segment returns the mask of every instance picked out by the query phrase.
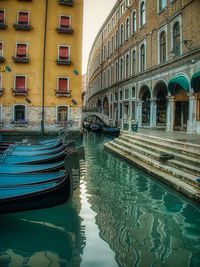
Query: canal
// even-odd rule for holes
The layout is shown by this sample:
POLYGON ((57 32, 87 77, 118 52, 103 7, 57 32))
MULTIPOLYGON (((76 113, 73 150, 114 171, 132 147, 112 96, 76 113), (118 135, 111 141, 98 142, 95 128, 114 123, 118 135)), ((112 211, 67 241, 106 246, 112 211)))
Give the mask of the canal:
POLYGON ((111 139, 105 137, 87 133, 83 138, 83 143, 85 147, 86 161, 81 163, 81 175, 80 188, 75 190, 72 200, 63 206, 47 209, 0 215, 0 266, 28 266, 39 267, 48 266, 72 267, 76 266, 93 267, 111 267, 118 266, 122 267, 143 266, 181 266, 200 266, 200 206, 191 201, 143 172, 130 165, 126 162, 104 150, 103 144, 111 139))

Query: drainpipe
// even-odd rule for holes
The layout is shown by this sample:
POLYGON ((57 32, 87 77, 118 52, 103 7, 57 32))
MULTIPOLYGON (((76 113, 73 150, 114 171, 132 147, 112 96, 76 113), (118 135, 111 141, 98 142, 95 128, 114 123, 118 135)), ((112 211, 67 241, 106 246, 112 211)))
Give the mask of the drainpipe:
POLYGON ((44 33, 44 37, 43 54, 43 74, 42 91, 42 114, 41 127, 42 135, 44 135, 44 91, 45 75, 45 60, 46 44, 46 36, 47 20, 47 12, 48 4, 48 0, 46 0, 45 18, 45 24, 44 33))

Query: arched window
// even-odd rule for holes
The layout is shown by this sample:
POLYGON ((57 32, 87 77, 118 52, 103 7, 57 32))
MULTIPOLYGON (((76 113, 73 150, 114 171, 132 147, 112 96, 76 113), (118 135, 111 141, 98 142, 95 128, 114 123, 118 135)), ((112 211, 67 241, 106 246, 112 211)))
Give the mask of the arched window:
POLYGON ((130 34, 130 27, 129 18, 127 18, 126 21, 126 26, 125 24, 126 30, 125 36, 126 42, 129 38, 130 34))
POLYGON ((117 49, 119 44, 119 34, 118 30, 116 30, 115 41, 115 49, 117 49))
POLYGON ((141 71, 145 70, 145 46, 146 45, 142 44, 140 49, 141 61, 141 71))
POLYGON ((132 33, 133 35, 136 31, 136 11, 134 11, 132 15, 132 33))
POLYGON ((145 23, 145 4, 146 3, 142 2, 140 8, 140 20, 141 28, 145 23))
POLYGON ((135 74, 136 72, 136 52, 137 51, 133 50, 132 55, 132 74, 135 74))
POLYGON ((180 55, 180 26, 179 22, 177 22, 174 24, 173 31, 173 45, 174 51, 176 56, 180 55))
POLYGON ((164 31, 162 33, 161 31, 160 38, 160 63, 162 63, 166 61, 166 35, 164 31))
POLYGON ((129 56, 127 53, 126 58, 126 78, 130 77, 129 76, 129 56))
POLYGON ((121 24, 120 31, 120 45, 124 44, 123 43, 124 37, 123 39, 124 31, 123 24, 121 24))
POLYGON ((120 80, 124 79, 123 78, 123 58, 121 58, 120 61, 120 80))

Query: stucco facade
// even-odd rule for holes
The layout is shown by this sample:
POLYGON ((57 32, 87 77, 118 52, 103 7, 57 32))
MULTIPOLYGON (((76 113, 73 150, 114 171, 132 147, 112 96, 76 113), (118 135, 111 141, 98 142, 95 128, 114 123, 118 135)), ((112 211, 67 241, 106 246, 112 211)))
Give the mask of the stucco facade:
POLYGON ((114 124, 127 129, 131 129, 131 125, 137 121, 139 127, 154 128, 161 128, 167 131, 183 130, 192 133, 200 133, 200 36, 200 31, 198 15, 200 11, 200 2, 196 0, 159 0, 155 1, 145 0, 118 0, 107 18, 103 24, 94 41, 89 57, 87 73, 88 79, 87 102, 87 107, 91 109, 95 109, 109 116, 110 124, 114 124))
POLYGON ((82 38, 83 12, 83 0, 61 0, 57 1, 49 0, 36 0, 28 1, 6 0, 0 2, 0 90, 1 94, 0 99, 0 117, 2 130, 24 130, 24 126, 28 130, 58 130, 65 121, 72 120, 75 127, 79 127, 81 122, 81 90, 82 38))

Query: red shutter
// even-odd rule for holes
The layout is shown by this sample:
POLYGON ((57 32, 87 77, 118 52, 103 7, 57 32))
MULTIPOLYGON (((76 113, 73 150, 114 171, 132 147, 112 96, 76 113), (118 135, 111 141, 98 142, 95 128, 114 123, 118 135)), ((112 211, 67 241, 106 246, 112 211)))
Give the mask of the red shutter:
POLYGON ((4 20, 4 11, 2 10, 0 10, 0 21, 3 22, 4 20))
POLYGON ((61 27, 68 27, 69 29, 70 23, 69 17, 61 16, 61 23, 60 21, 61 27))
POLYGON ((69 56, 68 49, 69 51, 68 47, 66 47, 60 46, 59 51, 59 57, 63 57, 68 59, 69 56))
POLYGON ((18 22, 28 23, 28 13, 27 12, 25 13, 26 12, 21 12, 19 13, 18 22))
POLYGON ((16 90, 19 89, 25 89, 25 77, 16 77, 16 90))
POLYGON ((2 42, 1 44, 0 42, 0 56, 2 56, 3 46, 2 42))
POLYGON ((68 79, 63 78, 59 78, 59 91, 67 91, 68 89, 68 79))
POLYGON ((27 45, 25 44, 17 44, 17 55, 21 55, 26 56, 26 51, 27 45))

